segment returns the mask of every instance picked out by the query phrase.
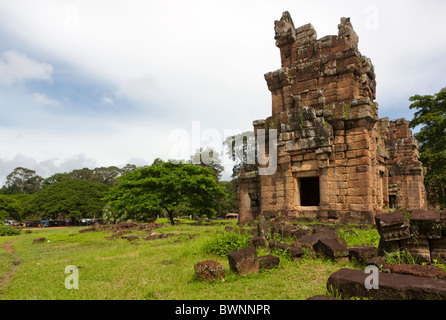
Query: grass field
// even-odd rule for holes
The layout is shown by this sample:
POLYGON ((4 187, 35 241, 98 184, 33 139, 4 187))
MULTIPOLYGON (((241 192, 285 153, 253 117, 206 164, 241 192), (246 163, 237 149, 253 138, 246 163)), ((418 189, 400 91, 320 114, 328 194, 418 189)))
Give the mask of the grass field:
MULTIPOLYGON (((159 233, 168 233, 172 235, 164 239, 147 240, 139 239, 131 242, 127 240, 118 238, 111 240, 105 238, 111 235, 105 231, 78 233, 86 227, 73 227, 62 229, 53 228, 34 230, 30 233, 23 232, 19 235, 0 237, 0 290, 0 299, 40 300, 88 299, 118 299, 122 300, 139 299, 198 300, 231 299, 302 300, 314 295, 326 293, 326 283, 330 274, 343 267, 359 268, 350 262, 337 263, 311 256, 307 256, 299 262, 290 260, 283 256, 278 268, 252 275, 240 276, 230 272, 227 258, 204 252, 203 246, 227 225, 235 225, 235 222, 209 226, 193 226, 186 223, 171 227, 164 219, 165 227, 154 230, 159 233), (195 277, 194 266, 198 262, 210 259, 216 260, 224 266, 226 273, 225 281, 206 283, 201 282, 195 277), (65 268, 70 265, 78 266, 79 288, 68 290, 65 286, 65 278, 70 275, 65 272, 65 268), (33 243, 33 239, 44 237, 47 241, 40 243, 33 243), (13 249, 13 253, 5 251, 6 245, 13 249)), ((348 245, 354 245, 376 241, 377 235, 376 230, 358 231, 354 237, 349 233, 345 234, 348 245)), ((136 231, 130 234, 148 235, 143 231, 136 231)))

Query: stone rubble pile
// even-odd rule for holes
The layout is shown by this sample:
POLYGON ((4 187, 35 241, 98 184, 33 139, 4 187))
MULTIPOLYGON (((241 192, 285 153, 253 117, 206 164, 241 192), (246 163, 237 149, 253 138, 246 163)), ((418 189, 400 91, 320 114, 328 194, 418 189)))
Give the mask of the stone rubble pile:
POLYGON ((446 210, 412 210, 409 218, 399 211, 383 213, 376 216, 376 226, 381 237, 380 241, 379 250, 380 254, 397 252, 409 254, 416 262, 424 262, 429 263, 433 262, 442 263, 446 263, 446 210))

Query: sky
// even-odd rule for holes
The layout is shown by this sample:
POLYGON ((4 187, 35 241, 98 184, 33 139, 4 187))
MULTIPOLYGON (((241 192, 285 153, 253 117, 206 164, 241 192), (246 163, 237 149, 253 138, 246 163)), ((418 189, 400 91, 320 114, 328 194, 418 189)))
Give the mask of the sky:
MULTIPOLYGON (((21 166, 32 169, 45 178, 57 172, 65 172, 86 167, 115 166, 121 167, 128 163, 139 165, 151 164, 154 159, 188 158, 199 147, 210 146, 223 153, 222 141, 228 134, 252 129, 252 121, 271 116, 271 98, 263 74, 280 69, 280 55, 274 39, 274 21, 280 19, 283 11, 289 11, 297 27, 311 22, 320 38, 326 35, 337 35, 340 17, 349 17, 359 38, 359 51, 372 60, 375 68, 380 117, 412 119, 413 115, 408 98, 416 94, 434 94, 446 86, 446 43, 444 35, 446 28, 446 0, 345 1, 227 0, 223 1, 173 0, 153 1, 83 0, 0 0, 0 186, 14 168, 21 166)), ((224 159, 225 172, 223 178, 230 177, 232 163, 224 159)))

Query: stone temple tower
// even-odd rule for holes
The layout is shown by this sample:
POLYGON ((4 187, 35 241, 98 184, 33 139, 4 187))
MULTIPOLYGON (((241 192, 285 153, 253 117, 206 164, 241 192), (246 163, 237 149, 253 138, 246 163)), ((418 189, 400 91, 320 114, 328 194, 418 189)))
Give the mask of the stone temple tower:
POLYGON ((378 118, 378 105, 375 101, 376 95, 376 85, 374 67, 370 59, 362 55, 358 49, 358 36, 354 30, 349 18, 341 18, 337 35, 330 35, 319 39, 311 23, 295 28, 289 12, 284 12, 280 20, 274 23, 276 45, 280 50, 281 68, 264 76, 272 97, 272 115, 266 119, 253 121, 255 134, 260 129, 265 129, 268 137, 269 129, 277 129, 277 169, 273 174, 261 175, 258 169, 251 171, 242 170, 239 177, 239 221, 255 219, 260 213, 271 216, 312 217, 325 221, 344 222, 373 223, 376 212, 391 206, 408 210, 426 208, 426 198, 423 182, 423 168, 418 156, 418 144, 408 128, 408 122, 403 119, 392 121, 378 118))

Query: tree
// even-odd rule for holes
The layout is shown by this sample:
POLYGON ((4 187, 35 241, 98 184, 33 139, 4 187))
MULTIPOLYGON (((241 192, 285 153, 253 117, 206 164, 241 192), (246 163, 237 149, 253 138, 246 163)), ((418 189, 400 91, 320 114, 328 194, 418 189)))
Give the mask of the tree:
POLYGON ((104 193, 110 188, 106 185, 80 179, 75 179, 53 184, 41 190, 33 196, 26 207, 26 212, 37 215, 39 217, 46 217, 55 219, 60 218, 66 218, 70 219, 74 222, 77 220, 88 217, 101 216, 104 204, 102 200, 104 193))
POLYGON ((137 166, 133 164, 127 164, 122 168, 121 169, 121 175, 125 175, 134 171, 137 169, 137 166))
POLYGON ((229 196, 218 199, 220 206, 220 216, 223 217, 227 213, 234 213, 238 212, 238 179, 233 179, 229 181, 219 181, 219 184, 223 187, 225 192, 229 196))
POLYGON ((0 195, 0 224, 9 217, 10 217, 17 220, 22 220, 20 219, 21 207, 19 201, 15 200, 15 199, 8 195, 0 195))
POLYGON ((7 193, 11 194, 20 193, 31 194, 35 193, 40 190, 41 185, 43 178, 37 175, 36 171, 29 169, 21 167, 16 167, 6 178, 6 189, 7 193))
POLYGON ((49 186, 55 183, 62 182, 66 181, 73 180, 73 176, 67 173, 57 173, 43 180, 42 184, 42 188, 48 187, 49 186))
POLYGON ((215 199, 224 195, 223 188, 218 185, 213 173, 210 169, 183 163, 174 163, 169 161, 141 168, 120 178, 119 184, 108 192, 105 198, 111 212, 115 212, 118 217, 147 221, 153 219, 164 210, 167 214, 172 225, 174 225, 173 219, 179 208, 186 206, 194 209, 197 216, 213 216, 218 209, 218 204, 215 199))
POLYGON ((115 166, 112 166, 108 167, 99 167, 94 169, 93 172, 93 177, 92 175, 91 181, 98 183, 103 183, 109 186, 109 187, 113 187, 118 184, 118 179, 117 179, 121 174, 121 169, 115 166))
POLYGON ((414 135, 419 142, 420 159, 427 168, 425 179, 425 185, 427 192, 428 199, 431 204, 438 204, 442 208, 446 208, 446 192, 445 188, 446 184, 446 87, 434 95, 416 95, 409 98, 409 100, 414 102, 410 105, 410 109, 416 109, 414 116, 410 123, 410 127, 414 128, 421 125, 419 132, 414 135))
POLYGON ((69 173, 73 178, 74 179, 81 179, 89 181, 93 181, 93 174, 94 174, 93 170, 92 170, 88 168, 83 168, 81 169, 76 169, 69 173))

